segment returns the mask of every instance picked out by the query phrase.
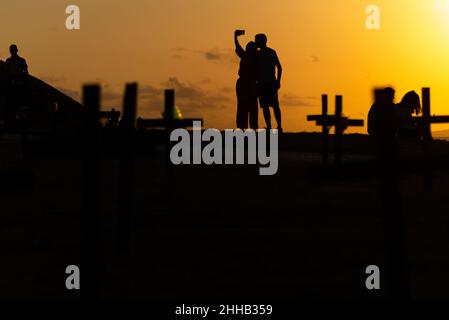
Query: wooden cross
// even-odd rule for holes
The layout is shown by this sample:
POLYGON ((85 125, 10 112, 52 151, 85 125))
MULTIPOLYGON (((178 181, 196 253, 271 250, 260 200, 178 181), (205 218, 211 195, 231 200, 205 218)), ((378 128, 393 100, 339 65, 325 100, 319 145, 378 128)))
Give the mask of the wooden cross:
POLYGON ((307 121, 315 121, 317 125, 322 127, 322 135, 323 141, 322 156, 325 163, 328 161, 329 127, 335 126, 335 147, 334 151, 336 164, 341 161, 341 157, 342 137, 344 132, 348 127, 353 126, 362 127, 364 124, 364 120, 349 119, 348 117, 344 117, 342 113, 343 109, 343 98, 340 94, 336 96, 335 115, 328 115, 328 95, 322 95, 322 115, 307 115, 307 121))
POLYGON ((173 113, 175 109, 175 90, 169 89, 165 91, 165 104, 164 117, 159 119, 149 119, 137 118, 137 129, 156 128, 164 128, 170 130, 176 128, 188 127, 192 127, 194 121, 201 121, 203 124, 203 119, 196 118, 176 119, 173 118, 173 113))
POLYGON ((423 134, 423 140, 424 144, 425 144, 432 140, 431 125, 434 124, 449 123, 449 115, 440 115, 442 116, 431 115, 430 91, 430 88, 422 88, 422 105, 423 111, 422 116, 418 117, 413 117, 414 122, 421 126, 423 134))
POLYGON ((431 115, 430 88, 422 88, 422 104, 423 112, 421 117, 413 117, 413 121, 422 129, 423 141, 422 139, 423 144, 424 162, 425 169, 424 176, 424 188, 427 190, 431 190, 432 188, 431 157, 431 143, 432 139, 431 126, 432 124, 445 123, 449 123, 449 115, 443 115, 439 116, 431 115))
POLYGON ((174 119, 173 115, 175 110, 175 90, 169 89, 165 91, 165 98, 164 117, 160 119, 149 119, 137 118, 137 129, 144 130, 148 128, 163 128, 165 131, 165 144, 166 148, 165 155, 165 163, 167 170, 168 175, 171 176, 173 173, 173 166, 170 160, 170 145, 171 147, 170 135, 173 129, 180 128, 192 127, 195 120, 203 123, 203 119, 195 118, 178 119, 174 119))

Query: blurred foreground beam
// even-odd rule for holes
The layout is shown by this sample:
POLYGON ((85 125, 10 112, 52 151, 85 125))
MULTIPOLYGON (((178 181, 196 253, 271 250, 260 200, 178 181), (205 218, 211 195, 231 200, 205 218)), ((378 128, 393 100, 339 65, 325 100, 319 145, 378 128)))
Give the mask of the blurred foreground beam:
POLYGON ((82 182, 81 187, 82 201, 81 224, 82 229, 81 252, 81 261, 83 276, 83 289, 81 295, 82 299, 93 300, 99 298, 100 274, 100 256, 101 252, 99 243, 100 235, 99 200, 98 194, 99 190, 98 147, 99 131, 99 122, 98 118, 100 105, 100 87, 96 85, 90 85, 83 88, 83 103, 86 109, 84 125, 83 144, 81 164, 82 166, 82 182))
MULTIPOLYGON (((377 158, 377 165, 379 185, 379 191, 382 203, 384 227, 386 276, 386 283, 390 297, 396 300, 407 300, 409 297, 409 278, 407 264, 407 259, 405 241, 405 227, 402 212, 402 202, 398 174, 399 163, 397 157, 397 148, 395 138, 395 131, 388 126, 389 117, 392 115, 387 110, 388 105, 382 105, 377 118, 380 130, 376 136, 377 158)), ((375 95, 376 101, 383 101, 383 90, 376 90, 375 95)))
POLYGON ((431 145, 432 140, 431 125, 431 111, 430 92, 430 88, 422 88, 422 106, 423 110, 422 119, 423 137, 424 167, 424 175, 423 177, 425 190, 431 190, 433 185, 432 177, 431 164, 431 152, 432 154, 431 145))
POLYGON ((117 252, 125 255, 129 253, 130 241, 131 216, 133 211, 134 177, 135 172, 134 163, 134 142, 133 138, 134 134, 137 109, 137 101, 138 87, 137 83, 126 84, 123 111, 122 127, 121 128, 122 132, 120 144, 120 161, 119 184, 118 224, 117 235, 117 252))

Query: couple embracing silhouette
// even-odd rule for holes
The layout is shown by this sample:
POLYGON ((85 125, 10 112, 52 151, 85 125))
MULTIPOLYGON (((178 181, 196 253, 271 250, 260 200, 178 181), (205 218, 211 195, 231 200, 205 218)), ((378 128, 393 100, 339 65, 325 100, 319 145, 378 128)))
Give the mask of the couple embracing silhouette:
POLYGON ((394 138, 420 140, 423 134, 422 129, 418 122, 413 117, 414 114, 419 115, 421 112, 421 100, 419 95, 414 91, 407 92, 399 103, 394 103, 395 97, 395 90, 390 87, 377 90, 374 104, 371 107, 368 114, 368 132, 370 136, 383 137, 387 139, 396 139, 394 138))
POLYGON ((282 132, 281 117, 281 113, 279 105, 278 92, 281 86, 282 67, 275 51, 267 46, 267 36, 264 34, 257 34, 254 41, 250 41, 244 50, 239 42, 239 37, 246 33, 242 30, 236 30, 234 34, 236 53, 240 59, 239 78, 236 83, 237 103, 237 115, 236 120, 237 128, 244 130, 250 128, 255 130, 259 128, 258 123, 258 116, 259 104, 263 111, 267 129, 272 129, 271 120, 270 107, 273 109, 279 131, 282 132))

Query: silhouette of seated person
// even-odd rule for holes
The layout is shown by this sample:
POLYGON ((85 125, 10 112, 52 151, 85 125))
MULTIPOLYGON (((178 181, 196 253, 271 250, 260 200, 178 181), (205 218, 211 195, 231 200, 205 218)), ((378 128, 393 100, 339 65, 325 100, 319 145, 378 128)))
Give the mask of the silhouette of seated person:
POLYGON ((258 129, 258 103, 257 80, 257 48, 255 42, 249 42, 246 46, 246 50, 243 49, 239 42, 238 37, 244 34, 244 31, 236 30, 234 34, 235 47, 235 51, 239 58, 240 58, 239 77, 236 84, 237 104, 237 111, 236 122, 237 128, 244 130, 249 127, 254 130, 258 129))
POLYGON ((7 98, 4 112, 5 118, 5 127, 12 128, 16 127, 17 115, 20 107, 26 106, 28 95, 28 67, 25 59, 19 56, 17 46, 13 44, 10 47, 10 51, 11 57, 6 60, 7 86, 7 98))
POLYGON ((386 88, 382 90, 376 90, 375 95, 375 101, 369 112, 368 119, 368 128, 370 136, 373 138, 376 148, 377 157, 381 166, 381 171, 386 175, 393 173, 393 160, 396 156, 396 133, 397 129, 395 108, 397 107, 394 103, 395 91, 391 88, 386 88))
POLYGON ((397 130, 397 134, 399 138, 412 139, 420 139, 421 135, 421 131, 417 122, 413 118, 413 114, 419 115, 421 111, 421 104, 419 95, 415 91, 411 91, 406 93, 402 99, 401 102, 396 105, 396 114, 398 126, 397 130))
POLYGON ((368 131, 369 135, 374 137, 381 138, 389 138, 394 139, 396 135, 396 113, 395 111, 396 107, 394 103, 395 95, 395 89, 388 87, 384 89, 376 90, 375 98, 375 102, 371 107, 368 114, 368 131))

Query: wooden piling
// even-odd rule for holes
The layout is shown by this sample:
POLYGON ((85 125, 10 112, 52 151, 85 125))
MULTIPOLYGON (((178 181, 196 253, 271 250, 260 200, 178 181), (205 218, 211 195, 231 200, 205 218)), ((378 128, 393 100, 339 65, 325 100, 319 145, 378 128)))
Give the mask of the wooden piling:
POLYGON ((431 168, 431 145, 432 141, 431 124, 431 109, 430 92, 430 88, 422 88, 422 97, 423 119, 422 123, 423 137, 423 155, 424 159, 423 164, 423 174, 424 190, 432 190, 433 182, 431 168))
POLYGON ((167 89, 165 92, 165 99, 164 116, 165 126, 166 138, 165 136, 166 142, 165 159, 167 172, 169 175, 173 175, 173 166, 171 162, 170 157, 171 144, 170 137, 171 133, 174 128, 175 119, 173 117, 175 109, 175 90, 171 89, 167 89))
POLYGON ((81 267, 83 274, 83 290, 81 295, 82 299, 93 300, 99 297, 101 267, 100 228, 99 197, 99 177, 98 154, 99 125, 98 118, 100 103, 100 87, 96 85, 91 85, 83 87, 83 104, 86 108, 85 115, 85 128, 83 138, 83 146, 81 158, 82 172, 82 182, 81 187, 82 201, 81 224, 82 228, 81 251, 81 267))
POLYGON ((342 138, 344 129, 342 125, 342 114, 343 102, 343 98, 341 95, 337 95, 336 97, 335 104, 336 102, 335 109, 335 136, 334 140, 335 154, 335 163, 337 164, 341 163, 342 157, 342 138))
POLYGON ((377 153, 379 188, 382 207, 384 226, 385 260, 385 282, 390 297, 396 300, 407 300, 409 297, 409 282, 405 241, 405 226, 402 211, 402 202, 398 175, 399 165, 397 157, 397 147, 395 141, 394 133, 387 122, 392 120, 388 118, 393 114, 384 100, 383 90, 376 90, 375 95, 378 106, 378 114, 376 118, 376 127, 377 153))
POLYGON ((165 89, 165 99, 164 114, 164 118, 167 123, 166 127, 170 128, 172 126, 173 120, 173 116, 175 108, 175 90, 171 89, 167 89, 166 91, 165 89))
POLYGON ((118 253, 125 255, 129 253, 130 241, 130 237, 131 217, 133 210, 134 178, 135 171, 133 150, 134 146, 133 139, 133 135, 135 127, 137 104, 137 97, 138 87, 137 83, 126 84, 123 108, 122 130, 120 160, 119 185, 118 223, 117 238, 117 245, 118 253))
POLYGON ((323 120, 322 127, 322 158, 325 165, 328 161, 329 155, 328 145, 329 147, 329 128, 327 123, 328 107, 328 96, 324 94, 323 96, 322 94, 322 122, 323 120))
POLYGON ((430 96, 430 88, 422 88, 422 93, 423 123, 423 140, 425 144, 429 144, 432 139, 431 128, 431 117, 430 96))

